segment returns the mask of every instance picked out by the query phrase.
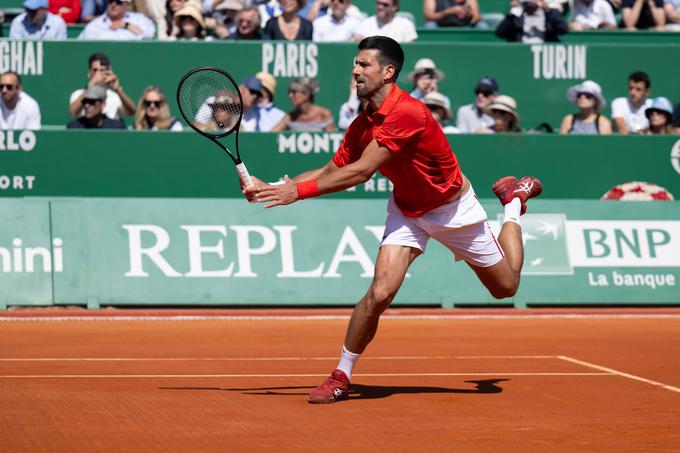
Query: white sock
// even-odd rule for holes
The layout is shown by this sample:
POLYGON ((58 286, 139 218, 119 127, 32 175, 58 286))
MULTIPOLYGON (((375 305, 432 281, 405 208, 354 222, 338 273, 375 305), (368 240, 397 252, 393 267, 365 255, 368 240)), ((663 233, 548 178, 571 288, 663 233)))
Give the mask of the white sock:
POLYGON ((348 351, 343 344, 342 350, 341 357, 336 368, 342 370, 346 374, 347 378, 351 381, 352 377, 352 370, 359 358, 361 354, 356 354, 348 351))
POLYGON ((513 222, 521 226, 520 222, 521 202, 519 198, 515 198, 510 202, 504 206, 504 216, 503 223, 508 222, 513 222))

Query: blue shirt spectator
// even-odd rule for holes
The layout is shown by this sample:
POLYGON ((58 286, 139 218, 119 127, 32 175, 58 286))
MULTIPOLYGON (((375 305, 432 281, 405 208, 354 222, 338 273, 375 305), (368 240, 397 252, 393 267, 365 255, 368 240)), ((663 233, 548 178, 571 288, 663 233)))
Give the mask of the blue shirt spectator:
POLYGON ((13 19, 10 29, 9 37, 17 39, 67 39, 67 28, 63 19, 47 11, 48 5, 48 0, 25 0, 23 6, 27 10, 13 19))
POLYGON ((81 0, 81 22, 88 23, 98 16, 104 14, 107 8, 109 1, 107 0, 81 0))
POLYGON ((244 113, 242 122, 251 122, 254 127, 254 131, 263 132, 271 131, 273 127, 281 121, 285 115, 285 112, 275 106, 273 102, 270 102, 265 104, 257 104, 244 113))
POLYGON ((244 113, 244 117, 243 121, 250 121, 252 130, 263 132, 269 132, 284 118, 285 112, 274 105, 274 97, 276 90, 277 81, 271 74, 264 72, 258 72, 255 77, 261 81, 263 96, 257 104, 244 113))

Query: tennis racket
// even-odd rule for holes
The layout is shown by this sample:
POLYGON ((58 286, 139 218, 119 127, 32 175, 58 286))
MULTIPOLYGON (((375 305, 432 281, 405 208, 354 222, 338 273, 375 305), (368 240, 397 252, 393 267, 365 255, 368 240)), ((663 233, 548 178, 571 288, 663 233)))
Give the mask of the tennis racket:
POLYGON ((208 138, 222 148, 233 161, 235 165, 241 181, 244 186, 251 185, 252 181, 247 169, 241 158, 238 143, 239 129, 243 114, 243 104, 238 86, 231 75, 222 69, 211 67, 200 67, 190 71, 183 76, 178 84, 176 96, 180 112, 186 123, 199 134, 208 138), (235 131, 235 154, 218 140, 227 137, 235 131))

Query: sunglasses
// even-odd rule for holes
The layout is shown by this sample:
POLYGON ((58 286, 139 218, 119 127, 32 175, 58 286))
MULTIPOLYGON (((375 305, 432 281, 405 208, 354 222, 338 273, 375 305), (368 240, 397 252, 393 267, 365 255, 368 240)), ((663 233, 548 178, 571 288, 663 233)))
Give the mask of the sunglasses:
POLYGON ((144 107, 147 108, 153 106, 157 108, 160 108, 163 102, 159 100, 160 101, 154 101, 144 100, 143 103, 144 107))
POLYGON ((83 106, 92 105, 96 105, 101 100, 93 99, 83 99, 82 102, 83 106))
POLYGON ((6 90, 11 91, 12 91, 15 89, 16 85, 10 84, 0 84, 0 90, 8 89, 6 90))
POLYGON ((118 5, 118 6, 129 3, 129 2, 121 0, 113 0, 108 3, 111 5, 118 5))
POLYGON ((331 3, 338 3, 343 4, 347 1, 345 0, 331 0, 331 3))
POLYGON ((475 93, 476 95, 480 95, 480 94, 484 96, 485 97, 490 97, 493 93, 492 91, 478 90, 476 90, 475 93))
POLYGON ((428 68, 420 70, 420 72, 416 74, 416 77, 419 78, 424 76, 428 76, 430 78, 436 78, 436 74, 434 70, 430 68, 428 68))
POLYGON ((376 2, 376 6, 379 7, 388 8, 392 6, 392 4, 388 2, 378 2, 380 1, 376 2))
POLYGON ((588 99, 594 99, 595 97, 592 93, 584 92, 581 92, 577 93, 577 98, 583 96, 587 98, 588 99))

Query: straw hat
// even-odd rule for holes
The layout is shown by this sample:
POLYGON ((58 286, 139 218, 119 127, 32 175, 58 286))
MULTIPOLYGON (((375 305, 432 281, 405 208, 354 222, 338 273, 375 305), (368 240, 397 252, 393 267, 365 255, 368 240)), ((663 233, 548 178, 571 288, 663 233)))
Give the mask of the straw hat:
POLYGON ((512 97, 505 95, 498 95, 493 102, 489 107, 490 110, 504 111, 510 113, 515 119, 518 126, 520 122, 520 118, 517 112, 517 105, 516 101, 512 97))
POLYGON ((580 84, 574 85, 567 90, 566 98, 575 105, 577 104, 578 96, 579 93, 589 93, 597 99, 597 106, 596 110, 601 111, 606 105, 606 99, 603 97, 600 85, 593 81, 587 80, 580 84))
POLYGON ((441 107, 446 113, 444 120, 452 119, 452 113, 448 105, 446 97, 442 94, 438 92, 433 91, 426 94, 421 100, 427 107, 432 106, 441 107))
POLYGON ((271 98, 273 99, 276 91, 277 82, 274 76, 266 72, 262 71, 256 74, 255 77, 261 81, 263 87, 271 94, 271 98))
POLYGON ((408 80, 412 83, 415 83, 416 77, 426 72, 431 71, 435 74, 438 80, 443 80, 445 76, 443 72, 437 69, 434 61, 428 58, 422 58, 417 61, 414 67, 414 70, 410 72, 407 76, 408 80))
POLYGON ((179 21, 182 16, 186 16, 191 17, 196 20, 201 27, 205 29, 205 21, 202 13, 200 9, 193 4, 188 3, 174 14, 174 20, 175 24, 179 27, 179 21))

